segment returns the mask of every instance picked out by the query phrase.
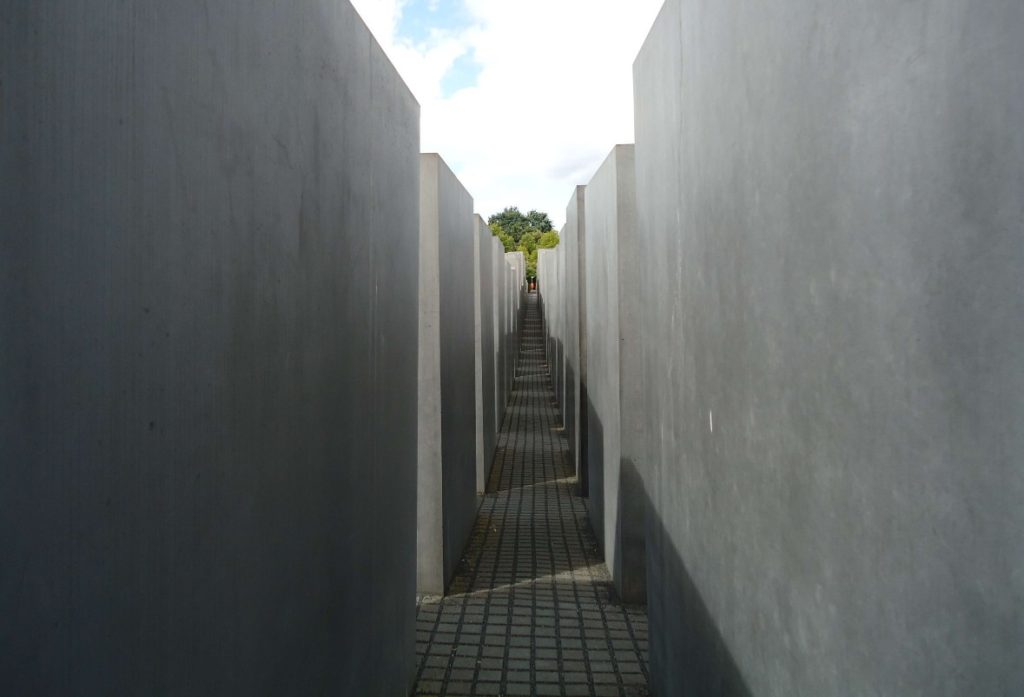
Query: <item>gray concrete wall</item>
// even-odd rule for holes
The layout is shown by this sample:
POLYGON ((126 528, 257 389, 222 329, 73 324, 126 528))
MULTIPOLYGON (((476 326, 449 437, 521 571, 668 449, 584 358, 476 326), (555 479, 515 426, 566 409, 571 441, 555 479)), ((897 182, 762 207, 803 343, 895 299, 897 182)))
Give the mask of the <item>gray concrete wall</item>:
POLYGON ((637 264, 636 203, 633 145, 616 146, 587 186, 585 208, 587 245, 582 267, 586 269, 585 295, 587 302, 585 325, 588 360, 587 410, 589 414, 587 441, 591 522, 620 597, 629 603, 644 603, 646 590, 644 547, 644 489, 640 474, 646 437, 646 420, 643 409, 641 350, 643 335, 638 323, 642 312, 636 287, 644 268, 637 264))
MULTIPOLYGON (((556 246, 545 261, 546 274, 545 287, 541 289, 541 297, 544 304, 547 360, 555 399, 560 405, 561 401, 559 373, 560 369, 558 337, 559 329, 559 315, 561 295, 558 291, 559 252, 556 246)), ((540 266, 540 255, 537 262, 540 266)))
POLYGON ((654 505, 648 542, 652 685, 655 694, 899 694, 1004 695, 1024 692, 1024 287, 1024 80, 1024 4, 1011 0, 834 3, 821 0, 797 0, 780 7, 731 1, 669 0, 635 64, 637 181, 644 374, 652 450, 646 488, 654 505))
POLYGON ((551 364, 551 340, 553 328, 553 306, 550 310, 547 305, 549 301, 554 302, 554 280, 553 269, 555 262, 555 249, 538 249, 537 268, 537 284, 538 306, 542 319, 542 329, 544 336, 545 358, 551 364))
POLYGON ((495 417, 496 431, 500 432, 505 413, 506 401, 506 392, 504 382, 504 358, 505 354, 504 343, 503 316, 504 297, 503 270, 504 246, 496 237, 492 237, 491 249, 492 253, 492 266, 494 270, 494 279, 493 286, 494 290, 493 303, 494 333, 494 343, 495 347, 494 358, 495 402, 495 417))
POLYGON ((518 355, 516 341, 517 296, 516 289, 516 273, 513 265, 512 253, 505 253, 504 257, 505 267, 505 287, 506 291, 505 300, 505 363, 504 374, 506 394, 506 398, 509 399, 514 388, 515 364, 518 355))
POLYGON ((585 496, 589 495, 589 472, 583 452, 586 441, 585 426, 587 419, 586 376, 586 273, 585 269, 586 237, 586 220, 585 216, 586 186, 576 186, 566 209, 566 222, 559 245, 564 256, 563 300, 565 307, 563 338, 565 342, 565 400, 562 404, 566 433, 568 439, 570 463, 579 480, 580 492, 585 496))
POLYGON ((77 3, 55 1, 0 5, 0 528, 0 693, 26 695, 408 694, 414 655, 418 106, 349 3, 296 2, 259 6, 157 2, 77 3))
POLYGON ((563 426, 566 427, 566 411, 567 396, 571 392, 567 389, 566 352, 566 318, 568 306, 566 300, 566 257, 565 253, 566 247, 560 243, 556 248, 556 269, 557 303, 558 307, 555 345, 556 382, 555 391, 563 426))
POLYGON ((441 158, 435 154, 423 154, 420 163, 420 323, 418 553, 417 591, 421 594, 443 594, 455 570, 475 518, 477 504, 476 389, 475 367, 474 270, 474 240, 476 235, 472 198, 441 158))
POLYGON ((509 326, 509 288, 508 279, 509 271, 505 260, 503 247, 498 260, 500 271, 500 305, 499 310, 501 322, 500 385, 503 405, 507 406, 509 394, 508 371, 508 362, 509 348, 508 344, 509 326))
POLYGON ((555 267, 557 262, 555 249, 539 249, 537 263, 537 283, 538 305, 542 318, 542 328, 544 339, 545 358, 548 364, 552 386, 556 384, 554 365, 554 341, 555 321, 557 310, 557 295, 555 287, 555 267))
POLYGON ((477 214, 475 219, 474 254, 475 276, 475 297, 474 301, 475 329, 477 464, 477 493, 484 493, 492 464, 497 436, 496 415, 496 400, 494 326, 493 298, 495 290, 492 241, 495 239, 483 218, 477 214))
POLYGON ((517 251, 506 253, 506 259, 511 269, 510 285, 511 291, 510 360, 510 389, 514 382, 516 374, 516 364, 519 354, 521 327, 525 315, 527 287, 526 280, 526 262, 524 252, 517 251))

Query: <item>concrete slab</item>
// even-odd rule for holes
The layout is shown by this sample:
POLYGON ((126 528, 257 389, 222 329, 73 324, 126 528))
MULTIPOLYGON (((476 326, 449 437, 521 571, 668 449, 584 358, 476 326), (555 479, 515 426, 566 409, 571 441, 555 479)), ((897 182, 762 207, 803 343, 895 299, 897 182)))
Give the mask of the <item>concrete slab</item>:
POLYGON ((474 254, 475 258, 475 333, 477 452, 477 493, 485 493, 497 439, 495 366, 494 361, 494 301, 495 285, 492 242, 494 238, 484 219, 478 214, 475 218, 474 254))
POLYGON ((585 443, 587 366, 586 333, 586 274, 585 265, 586 243, 586 221, 585 216, 586 186, 577 186, 567 206, 566 213, 566 223, 558 246, 564 256, 563 301, 565 305, 564 341, 565 395, 562 407, 569 446, 569 457, 578 478, 581 495, 589 495, 588 477, 589 472, 583 452, 585 443))
POLYGON ((503 318, 504 295, 503 270, 504 246, 496 237, 492 237, 492 265, 495 272, 493 286, 494 290, 493 305, 494 337, 494 357, 495 405, 495 424, 496 430, 500 430, 504 416, 507 399, 507 394, 504 382, 504 366, 505 356, 503 318))
POLYGON ((204 8, 155 0, 91 3, 0 3, 0 560, 0 691, 14 695, 93 695, 408 694, 414 650, 418 105, 348 2, 212 3, 204 8))
POLYGON ((587 186, 586 204, 587 240, 585 259, 587 314, 585 319, 588 368, 587 394, 589 471, 590 517, 620 598, 631 603, 644 603, 646 596, 644 545, 644 514, 645 494, 641 477, 647 435, 642 392, 642 332, 638 324, 642 309, 637 287, 644 270, 637 262, 636 201, 633 145, 616 146, 587 186))
POLYGON ((1016 694, 1024 689, 1024 406, 1024 226, 1024 41, 1024 4, 1013 0, 843 4, 818 0, 797 0, 780 7, 733 1, 668 0, 635 65, 637 186, 645 395, 653 450, 647 488, 653 503, 648 548, 653 694, 1016 694))
POLYGON ((420 163, 420 274, 419 431, 418 560, 417 591, 422 595, 442 595, 452 577, 475 518, 477 499, 476 377, 475 370, 475 345, 474 240, 476 236, 472 198, 441 158, 435 154, 423 154, 420 163))

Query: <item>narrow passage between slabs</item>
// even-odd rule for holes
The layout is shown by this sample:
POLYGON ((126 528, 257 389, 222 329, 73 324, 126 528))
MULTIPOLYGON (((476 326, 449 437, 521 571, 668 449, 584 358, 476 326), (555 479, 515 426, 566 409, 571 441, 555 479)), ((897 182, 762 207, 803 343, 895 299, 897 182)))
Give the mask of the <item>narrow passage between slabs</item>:
POLYGON ((620 605, 588 522, 585 500, 574 494, 575 477, 567 463, 567 443, 560 425, 546 360, 536 294, 529 294, 514 389, 499 438, 493 469, 473 532, 446 598, 424 599, 418 607, 416 695, 438 697, 481 695, 639 696, 647 694, 647 619, 644 609, 620 605))

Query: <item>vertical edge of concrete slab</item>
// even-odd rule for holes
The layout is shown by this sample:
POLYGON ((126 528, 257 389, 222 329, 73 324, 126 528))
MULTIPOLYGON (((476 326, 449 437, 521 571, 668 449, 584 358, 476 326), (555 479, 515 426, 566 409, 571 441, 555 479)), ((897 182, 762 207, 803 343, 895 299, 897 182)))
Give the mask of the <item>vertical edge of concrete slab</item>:
POLYGON ((644 340, 640 321, 643 311, 638 290, 639 280, 644 271, 639 261, 638 251, 635 173, 635 145, 620 145, 616 149, 617 191, 617 237, 619 373, 620 433, 620 519, 615 538, 620 548, 619 580, 617 586, 623 599, 632 603, 646 603, 646 532, 647 498, 645 472, 647 465, 647 444, 650 434, 644 407, 644 390, 642 356, 644 340))
POLYGON ((472 197, 443 160, 438 158, 438 197, 439 202, 440 266, 441 413, 444 541, 444 576, 446 587, 452 578, 474 523, 477 509, 477 491, 475 371, 467 368, 475 364, 473 263, 473 239, 476 235, 472 197))
POLYGON ((561 240, 563 277, 561 287, 565 312, 564 332, 564 400, 562 404, 566 436, 568 440, 570 465, 578 478, 581 495, 587 495, 589 474, 586 462, 581 456, 582 424, 586 421, 582 414, 581 394, 584 388, 583 372, 585 367, 585 316, 584 287, 585 277, 585 213, 586 187, 581 185, 575 188, 566 209, 566 222, 561 240))
POLYGON ((503 292, 501 280, 502 276, 501 258, 504 252, 503 243, 496 237, 492 237, 491 246, 491 260, 493 272, 492 289, 493 354, 494 408, 495 433, 500 431, 504 418, 506 405, 503 384, 503 353, 502 304, 503 292))
POLYGON ((493 461, 497 437, 495 368, 494 363, 494 326, 493 298, 495 291, 493 241, 493 235, 483 218, 478 215, 476 219, 478 256, 477 261, 480 270, 478 287, 479 301, 477 308, 477 320, 479 324, 477 355, 478 374, 478 428, 480 432, 478 439, 478 493, 484 493, 493 461))
POLYGON ((633 290, 639 270, 636 265, 634 161, 632 145, 618 145, 608 156, 586 188, 587 245, 582 266, 586 268, 587 317, 580 320, 588 335, 581 342, 588 346, 590 364, 587 412, 591 415, 588 442, 590 482, 590 519, 618 593, 625 602, 642 603, 646 598, 644 547, 644 494, 639 469, 643 459, 640 451, 644 438, 642 405, 636 400, 640 389, 637 343, 642 337, 637 332, 638 297, 633 290))
POLYGON ((444 549, 441 373, 440 306, 441 300, 440 277, 440 211, 438 155, 424 153, 420 160, 420 213, 418 426, 417 591, 420 595, 443 595, 445 590, 444 549))
POLYGON ((474 228, 473 241, 473 308, 474 330, 474 368, 475 414, 476 485, 478 494, 484 493, 486 487, 484 432, 484 403, 483 352, 482 279, 481 244, 481 218, 477 214, 473 219, 474 228))

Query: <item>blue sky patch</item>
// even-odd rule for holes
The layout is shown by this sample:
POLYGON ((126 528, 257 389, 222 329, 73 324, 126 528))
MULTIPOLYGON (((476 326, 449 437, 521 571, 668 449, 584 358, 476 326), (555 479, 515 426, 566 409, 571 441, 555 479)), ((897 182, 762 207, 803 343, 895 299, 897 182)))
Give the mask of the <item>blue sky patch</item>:
POLYGON ((441 88, 443 97, 448 98, 460 90, 475 86, 483 67, 476 59, 475 54, 471 49, 457 58, 441 81, 441 88))
POLYGON ((434 32, 455 32, 472 26, 472 18, 461 0, 409 0, 402 7, 396 33, 398 38, 407 40, 415 44, 428 42, 434 32))

